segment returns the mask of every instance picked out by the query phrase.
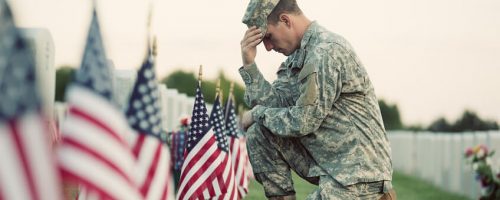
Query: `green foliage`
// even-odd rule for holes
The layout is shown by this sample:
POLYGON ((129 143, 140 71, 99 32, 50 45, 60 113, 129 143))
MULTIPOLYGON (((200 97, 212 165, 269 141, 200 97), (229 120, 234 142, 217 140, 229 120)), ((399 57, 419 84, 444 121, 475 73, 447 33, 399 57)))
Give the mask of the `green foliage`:
POLYGON ((381 112, 384 124, 385 129, 388 130, 398 130, 403 128, 403 124, 401 120, 399 110, 396 104, 391 105, 387 103, 383 100, 379 100, 379 105, 381 112))
POLYGON ((64 102, 66 87, 72 80, 76 71, 75 69, 68 66, 63 66, 59 68, 58 68, 56 72, 56 79, 55 96, 55 100, 60 102, 64 102))
POLYGON ((461 118, 457 120, 453 127, 453 131, 457 132, 460 131, 475 131, 494 130, 498 130, 499 128, 498 124, 495 122, 481 119, 474 111, 465 110, 461 118))
POLYGON ((414 124, 412 125, 405 126, 407 125, 405 125, 404 129, 409 131, 416 132, 424 131, 425 129, 422 125, 418 124, 414 124))
POLYGON ((442 117, 438 119, 431 124, 428 129, 429 131, 438 132, 458 132, 475 131, 496 130, 500 129, 497 123, 498 122, 481 119, 476 113, 472 111, 466 110, 458 120, 454 123, 449 123, 442 117))
MULTIPOLYGON (((192 97, 195 95, 195 89, 198 81, 194 73, 186 72, 180 70, 172 73, 166 77, 164 77, 160 82, 164 84, 169 88, 177 89, 179 93, 184 93, 192 97)), ((213 103, 215 99, 216 83, 217 80, 202 80, 202 91, 204 95, 205 100, 209 103, 213 103)), ((222 70, 219 74, 218 78, 220 81, 220 86, 223 92, 224 102, 227 98, 229 93, 230 87, 231 82, 235 82, 226 78, 222 70)), ((235 98, 236 103, 236 107, 243 105, 244 87, 236 83, 234 85, 233 94, 235 98)))
POLYGON ((452 131, 452 127, 445 118, 442 117, 431 123, 428 129, 429 131, 436 132, 450 132, 452 131))
POLYGON ((187 94, 189 96, 194 96, 195 92, 194 88, 195 88, 197 83, 197 79, 195 78, 194 74, 182 71, 176 71, 161 80, 161 83, 165 84, 168 88, 172 88, 177 89, 178 92, 181 93, 187 94))

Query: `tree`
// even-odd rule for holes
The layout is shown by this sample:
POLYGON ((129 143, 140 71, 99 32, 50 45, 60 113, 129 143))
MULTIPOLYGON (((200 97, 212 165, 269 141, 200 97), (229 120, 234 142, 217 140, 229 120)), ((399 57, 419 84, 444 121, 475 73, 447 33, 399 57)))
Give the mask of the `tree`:
POLYGON ((62 66, 57 69, 56 74, 56 81, 55 96, 55 100, 60 102, 64 102, 65 100, 65 93, 67 85, 71 82, 74 76, 74 74, 76 70, 74 68, 67 66, 62 66))
POLYGON ((461 117, 453 124, 449 123, 442 117, 435 121, 429 126, 428 130, 434 132, 460 132, 475 131, 498 130, 499 128, 498 124, 494 121, 484 120, 479 117, 475 112, 469 110, 465 110, 461 117))
POLYGON ((401 120, 399 110, 396 104, 392 105, 391 105, 387 103, 383 100, 379 100, 379 105, 383 120, 385 129, 388 130, 396 130, 401 129, 403 128, 403 124, 401 120))
MULTIPOLYGON (((195 91, 196 85, 198 81, 194 73, 186 72, 178 70, 165 77, 161 81, 161 83, 165 84, 168 88, 177 89, 179 93, 184 93, 191 97, 195 95, 195 91)), ((205 101, 209 103, 213 103, 215 99, 216 80, 202 80, 202 91, 205 97, 205 101)), ((230 87, 230 83, 235 81, 228 80, 222 71, 220 70, 218 78, 220 80, 221 88, 223 92, 223 96, 224 100, 227 99, 229 93, 230 87)), ((240 84, 234 83, 233 93, 235 97, 237 107, 240 105, 244 105, 243 101, 244 89, 240 84)))
POLYGON ((169 88, 177 89, 178 92, 181 93, 187 94, 189 96, 194 96, 195 92, 194 88, 196 87, 197 81, 193 73, 190 73, 182 71, 176 71, 164 78, 160 82, 164 84, 169 88))
POLYGON ((429 131, 436 132, 451 132, 452 130, 452 125, 449 124, 447 120, 443 117, 442 117, 431 123, 431 124, 428 129, 429 131))
POLYGON ((455 124, 453 126, 453 132, 477 131, 494 130, 498 130, 498 124, 494 121, 490 121, 481 119, 475 112, 469 110, 465 110, 461 118, 457 120, 455 124))

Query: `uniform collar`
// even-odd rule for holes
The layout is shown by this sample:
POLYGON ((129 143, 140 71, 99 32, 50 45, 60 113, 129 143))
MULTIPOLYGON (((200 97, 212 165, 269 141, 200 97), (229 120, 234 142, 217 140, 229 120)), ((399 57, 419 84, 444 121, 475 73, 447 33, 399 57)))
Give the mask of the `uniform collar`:
POLYGON ((317 28, 316 27, 318 26, 316 21, 313 21, 309 26, 303 36, 301 42, 300 48, 296 49, 294 53, 293 54, 289 56, 290 62, 291 61, 290 65, 289 65, 292 70, 300 70, 303 66, 307 52, 306 48, 311 38, 314 34, 315 33, 317 28))
POLYGON ((308 27, 302 38, 300 46, 300 49, 305 49, 311 38, 317 30, 318 24, 316 21, 312 21, 310 25, 308 27))

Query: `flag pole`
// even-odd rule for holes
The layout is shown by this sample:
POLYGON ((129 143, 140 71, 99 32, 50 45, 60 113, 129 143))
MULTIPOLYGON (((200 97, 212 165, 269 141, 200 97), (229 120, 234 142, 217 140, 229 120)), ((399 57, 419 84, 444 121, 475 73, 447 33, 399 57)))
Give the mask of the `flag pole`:
POLYGON ((152 54, 156 59, 157 53, 157 38, 155 35, 153 38, 152 50, 152 54))
MULTIPOLYGON (((234 99, 233 91, 234 89, 234 82, 231 82, 230 87, 229 93, 228 94, 227 105, 225 109, 226 110, 225 112, 225 116, 228 116, 229 112, 229 111, 228 107, 232 105, 229 105, 230 100, 232 101, 231 103, 235 105, 233 106, 236 106, 234 99)), ((236 109, 235 107, 233 108, 236 109)))
POLYGON ((234 94, 233 96, 234 88, 234 82, 231 82, 230 86, 230 90, 228 96, 228 98, 232 98, 231 99, 235 104, 234 94))
POLYGON ((215 97, 217 97, 217 96, 220 92, 220 79, 218 79, 216 83, 216 90, 215 95, 216 93, 215 97))
POLYGON ((199 68, 198 81, 198 82, 201 87, 202 79, 202 70, 203 68, 201 64, 199 68))
POLYGON ((223 105, 223 89, 221 88, 219 92, 219 100, 221 105, 223 105))
POLYGON ((150 2, 147 19, 146 23, 146 27, 147 31, 146 30, 147 46, 147 53, 153 53, 154 57, 155 56, 157 55, 153 52, 152 48, 156 48, 151 46, 156 44, 152 44, 152 42, 154 43, 156 39, 156 37, 153 37, 153 41, 151 40, 152 34, 152 25, 153 7, 153 3, 151 0, 150 2))

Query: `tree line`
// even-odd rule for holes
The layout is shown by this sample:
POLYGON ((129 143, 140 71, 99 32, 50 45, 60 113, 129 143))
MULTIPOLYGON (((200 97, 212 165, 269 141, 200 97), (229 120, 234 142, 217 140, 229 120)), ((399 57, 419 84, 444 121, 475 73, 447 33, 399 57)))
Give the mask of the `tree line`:
MULTIPOLYGON (((443 116, 437 119, 427 126, 419 125, 406 125, 402 122, 398 105, 389 103, 380 98, 379 105, 386 130, 402 130, 419 131, 442 132, 446 132, 450 133, 455 132, 478 131, 495 130, 499 130, 499 126, 497 122, 492 120, 483 119, 477 115, 474 111, 469 110, 465 110, 460 118, 453 122, 448 122, 443 116)), ((195 87, 198 82, 194 73, 178 70, 159 80, 161 83, 172 89, 177 89, 180 93, 184 93, 192 97, 195 95, 195 87)), ((65 87, 71 81, 76 69, 69 67, 59 67, 56 73, 56 101, 64 102, 64 97, 65 87)), ((205 99, 208 103, 213 103, 215 98, 216 80, 202 80, 202 89, 205 99)), ((234 88, 233 92, 237 106, 237 108, 241 106, 246 109, 249 109, 243 102, 244 90, 244 86, 234 82, 234 88)), ((217 79, 220 81, 224 99, 226 99, 229 91, 231 80, 227 79, 221 70, 217 79)))

